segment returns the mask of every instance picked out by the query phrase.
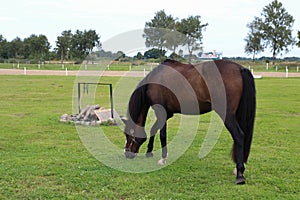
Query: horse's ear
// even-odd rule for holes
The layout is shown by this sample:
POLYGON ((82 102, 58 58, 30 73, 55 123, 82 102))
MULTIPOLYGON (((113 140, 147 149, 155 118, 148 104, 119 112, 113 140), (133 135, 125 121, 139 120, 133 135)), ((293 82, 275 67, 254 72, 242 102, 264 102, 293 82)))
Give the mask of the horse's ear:
POLYGON ((126 123, 127 125, 128 119, 126 117, 122 116, 120 116, 120 118, 126 126, 126 123))

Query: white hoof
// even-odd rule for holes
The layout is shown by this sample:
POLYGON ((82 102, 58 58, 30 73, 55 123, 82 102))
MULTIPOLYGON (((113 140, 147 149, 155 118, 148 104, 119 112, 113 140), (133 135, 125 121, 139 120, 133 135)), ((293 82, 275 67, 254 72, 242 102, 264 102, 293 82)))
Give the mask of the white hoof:
POLYGON ((165 165, 166 163, 166 159, 165 158, 161 158, 158 162, 159 165, 165 165))
POLYGON ((234 168, 233 173, 232 171, 232 175, 235 175, 236 177, 237 173, 237 168, 234 168))

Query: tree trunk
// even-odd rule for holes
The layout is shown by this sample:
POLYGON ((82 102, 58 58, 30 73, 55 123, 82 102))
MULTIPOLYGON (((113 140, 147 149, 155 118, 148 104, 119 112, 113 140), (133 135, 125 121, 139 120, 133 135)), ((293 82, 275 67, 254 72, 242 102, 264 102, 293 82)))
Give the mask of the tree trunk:
POLYGON ((162 49, 161 47, 159 51, 160 59, 160 63, 162 63, 162 49))
POLYGON ((275 61, 276 57, 275 49, 273 49, 273 55, 272 60, 272 64, 275 65, 275 61))
POLYGON ((254 50, 252 61, 254 62, 255 60, 255 52, 254 50))
POLYGON ((192 51, 189 51, 189 64, 191 64, 192 58, 192 51))
POLYGON ((61 56, 61 64, 63 64, 64 59, 64 55, 62 51, 61 56))

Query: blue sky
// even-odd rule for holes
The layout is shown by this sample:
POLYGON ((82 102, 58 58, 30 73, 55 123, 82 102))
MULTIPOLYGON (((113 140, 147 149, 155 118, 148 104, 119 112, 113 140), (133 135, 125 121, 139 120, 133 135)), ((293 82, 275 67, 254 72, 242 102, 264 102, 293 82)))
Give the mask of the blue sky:
MULTIPOLYGON (((56 39, 64 30, 78 30, 91 29, 96 30, 101 37, 101 42, 105 42, 114 36, 136 29, 143 29, 146 21, 150 21, 154 16, 155 12, 164 9, 166 13, 171 15, 180 19, 193 15, 200 15, 203 22, 209 24, 204 34, 203 43, 204 51, 208 52, 213 50, 222 51, 224 56, 247 56, 244 52, 244 48, 245 44, 244 40, 248 31, 246 24, 252 21, 255 16, 259 16, 264 6, 269 4, 272 0, 205 0, 179 0, 166 1, 158 0, 147 1, 143 0, 130 0, 126 1, 122 0, 51 0, 9 0, 1 4, 0 11, 0 33, 9 41, 17 37, 24 38, 30 36, 30 34, 45 34, 54 48, 56 39)), ((298 10, 300 3, 294 0, 280 0, 285 8, 295 19, 293 36, 296 37, 297 31, 300 30, 300 13, 298 10)), ((295 46, 288 54, 283 53, 282 57, 289 56, 300 56, 300 48, 295 46)), ((258 56, 271 56, 270 52, 267 50, 258 56)))

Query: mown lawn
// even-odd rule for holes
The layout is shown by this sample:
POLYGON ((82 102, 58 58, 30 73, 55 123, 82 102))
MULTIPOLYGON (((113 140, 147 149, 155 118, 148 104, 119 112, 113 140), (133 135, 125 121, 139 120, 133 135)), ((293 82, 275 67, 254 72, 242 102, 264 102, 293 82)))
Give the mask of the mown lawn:
MULTIPOLYGON (((131 173, 121 172, 106 166, 96 159, 86 150, 79 137, 75 127, 70 124, 63 124, 59 122, 59 118, 63 113, 72 113, 72 91, 75 77, 27 76, 0 76, 0 199, 299 199, 300 171, 300 138, 299 134, 300 126, 300 79, 272 79, 264 78, 256 81, 257 91, 257 114, 255 132, 252 149, 246 171, 247 185, 239 186, 234 184, 235 177, 231 175, 234 166, 229 156, 232 144, 232 140, 228 132, 224 129, 216 145, 210 154, 205 159, 199 159, 198 155, 208 124, 209 115, 205 115, 201 118, 199 130, 193 143, 183 156, 175 162, 161 170, 145 173, 131 173)), ((114 135, 115 142, 124 141, 124 137, 117 127, 103 127, 114 135)), ((175 119, 169 123, 169 135, 174 134, 177 121, 175 119)), ((103 80, 109 82, 116 83, 118 78, 103 78, 103 80)), ((155 164, 159 158, 152 159, 155 164)), ((156 145, 157 149, 159 142, 157 137, 156 145)), ((100 103, 106 104, 99 99, 100 103)), ((124 162, 128 162, 124 157, 124 162)))

